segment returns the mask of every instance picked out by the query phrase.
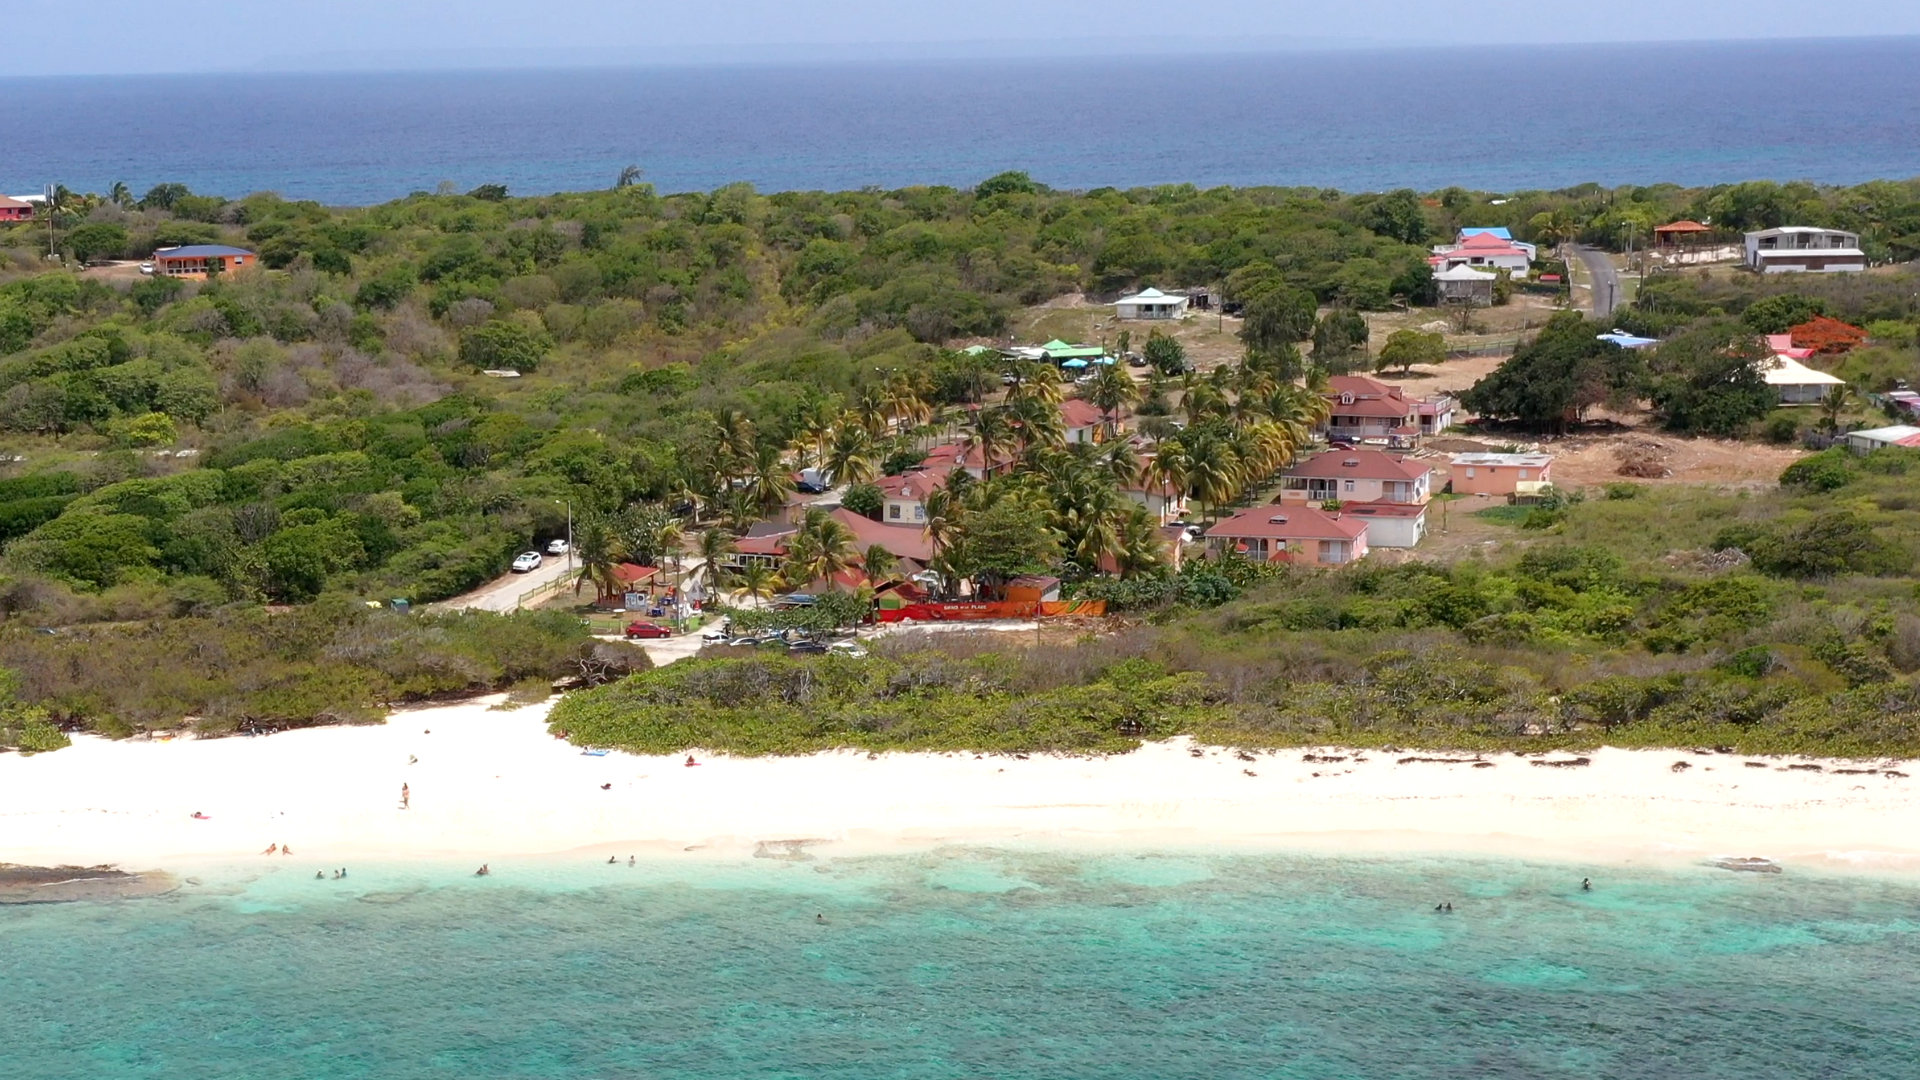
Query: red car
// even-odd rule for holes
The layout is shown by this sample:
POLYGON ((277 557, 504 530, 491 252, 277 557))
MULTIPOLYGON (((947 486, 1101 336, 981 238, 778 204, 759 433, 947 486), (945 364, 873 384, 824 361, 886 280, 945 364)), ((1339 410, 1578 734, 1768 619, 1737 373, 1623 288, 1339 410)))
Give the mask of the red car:
POLYGON ((626 639, 658 639, 671 637, 671 631, 667 628, 652 622, 644 621, 635 621, 628 624, 625 629, 624 635, 626 639))

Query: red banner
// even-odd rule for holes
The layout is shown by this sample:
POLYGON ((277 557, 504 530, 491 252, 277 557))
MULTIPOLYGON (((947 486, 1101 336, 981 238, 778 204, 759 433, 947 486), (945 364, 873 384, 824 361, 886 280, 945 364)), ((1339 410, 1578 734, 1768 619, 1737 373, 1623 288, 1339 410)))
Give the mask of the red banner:
POLYGON ((1091 616, 1104 615, 1105 601, 1078 601, 1035 603, 1030 601, 998 601, 910 604, 891 609, 882 608, 874 614, 880 622, 919 621, 964 621, 998 619, 1021 619, 1042 616, 1072 615, 1091 616))

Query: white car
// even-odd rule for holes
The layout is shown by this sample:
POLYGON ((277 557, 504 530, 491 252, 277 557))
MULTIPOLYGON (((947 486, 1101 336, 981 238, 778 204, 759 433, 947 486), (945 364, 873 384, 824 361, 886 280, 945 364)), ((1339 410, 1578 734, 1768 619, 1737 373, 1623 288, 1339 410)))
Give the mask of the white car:
POLYGON ((558 556, 567 554, 569 550, 569 545, 567 541, 563 539, 555 539, 548 544, 546 550, 546 554, 551 555, 558 556))
POLYGON ((140 273, 146 275, 151 275, 156 271, 153 262, 141 262, 138 268, 140 273))
POLYGON ((868 650, 862 645, 856 641, 839 641, 829 644, 828 649, 829 654, 843 655, 855 659, 865 658, 869 655, 868 650))
POLYGON ((512 561, 511 570, 516 573, 525 573, 539 568, 543 561, 542 557, 538 552, 528 551, 520 554, 512 561))

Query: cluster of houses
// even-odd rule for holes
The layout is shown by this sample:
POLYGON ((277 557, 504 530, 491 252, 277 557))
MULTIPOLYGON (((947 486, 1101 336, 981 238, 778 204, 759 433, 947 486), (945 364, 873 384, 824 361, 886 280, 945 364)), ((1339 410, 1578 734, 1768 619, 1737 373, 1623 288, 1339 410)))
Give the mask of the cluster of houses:
MULTIPOLYGON (((1338 566, 1364 557, 1372 548, 1414 548, 1428 535, 1428 507, 1437 489, 1430 458, 1415 457, 1421 436, 1436 434, 1453 423, 1457 403, 1447 394, 1412 398, 1400 387, 1359 376, 1331 378, 1325 392, 1331 414, 1317 433, 1329 448, 1298 460, 1283 472, 1278 500, 1225 517, 1204 532, 1205 551, 1214 557, 1230 551, 1250 558, 1318 566, 1338 566)), ((1014 467, 1010 455, 988 461, 979 447, 955 440, 934 446, 916 467, 876 482, 882 497, 877 520, 844 508, 839 493, 795 494, 780 519, 759 523, 737 541, 732 567, 754 562, 778 566, 809 511, 822 510, 847 528, 862 551, 878 544, 900 561, 895 568, 911 582, 924 580, 935 551, 926 533, 928 496, 957 468, 980 480, 1014 467)), ((1551 460, 1546 454, 1455 454, 1450 476, 1454 492, 1499 497, 1534 496, 1551 483, 1551 460)), ((1122 485, 1121 492, 1159 519, 1166 560, 1176 568, 1197 531, 1187 524, 1188 501, 1181 493, 1135 481, 1122 485)), ((1095 443, 1110 438, 1132 439, 1143 454, 1152 449, 1120 419, 1110 428, 1107 417, 1085 400, 1067 399, 1058 406, 1069 443, 1095 443)), ((860 571, 848 571, 846 584, 857 585, 860 571)))
POLYGON ((1513 238, 1509 229, 1502 227, 1467 227, 1459 230, 1453 242, 1435 246, 1428 260, 1433 269, 1435 286, 1440 300, 1448 304, 1491 305, 1494 298, 1494 286, 1502 271, 1516 277, 1525 277, 1538 256, 1537 246, 1513 238))
MULTIPOLYGON (((1242 510, 1216 523, 1205 533, 1211 554, 1232 552, 1261 561, 1286 561, 1302 565, 1337 566, 1365 557, 1372 548, 1414 548, 1427 536, 1429 503, 1434 493, 1434 471, 1424 460, 1383 450, 1334 448, 1308 457, 1286 470, 1279 502, 1242 510)), ((1551 456, 1539 453, 1476 453, 1453 455, 1450 484, 1454 493, 1512 497, 1537 495, 1551 484, 1551 456)))

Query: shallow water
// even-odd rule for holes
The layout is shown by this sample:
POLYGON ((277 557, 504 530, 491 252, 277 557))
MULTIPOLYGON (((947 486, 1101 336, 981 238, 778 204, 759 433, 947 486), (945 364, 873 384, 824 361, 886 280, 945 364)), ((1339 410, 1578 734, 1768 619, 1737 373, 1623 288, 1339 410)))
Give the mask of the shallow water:
POLYGON ((729 864, 507 867, 480 881, 453 870, 358 869, 347 881, 316 881, 289 870, 248 881, 209 879, 161 901, 0 909, 0 1075, 31 1078, 781 1077, 1372 1077, 1913 1077, 1920 1044, 1920 886, 1875 878, 1735 874, 1708 868, 1600 872, 1595 892, 1581 893, 1579 868, 1494 860, 1348 859, 1182 853, 1092 856, 959 848, 924 855, 729 864))

